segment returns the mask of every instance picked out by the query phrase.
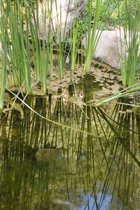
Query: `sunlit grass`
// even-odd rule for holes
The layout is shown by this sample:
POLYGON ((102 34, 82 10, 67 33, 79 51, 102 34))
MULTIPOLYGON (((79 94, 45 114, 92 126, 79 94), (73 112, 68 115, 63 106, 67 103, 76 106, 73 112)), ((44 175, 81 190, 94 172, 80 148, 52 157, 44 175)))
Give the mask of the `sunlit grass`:
POLYGON ((98 44, 98 39, 100 35, 99 33, 96 33, 98 21, 99 20, 102 3, 102 0, 96 0, 95 13, 95 14, 93 14, 92 3, 93 2, 89 0, 88 3, 88 7, 90 15, 89 22, 89 26, 87 38, 87 47, 85 56, 85 60, 84 69, 86 73, 89 73, 90 72, 91 62, 93 58, 93 54, 96 48, 97 42, 98 44), (91 22, 93 15, 94 15, 94 23, 92 27, 91 26, 91 22))
POLYGON ((7 69, 7 65, 8 59, 7 60, 8 52, 8 47, 6 42, 5 41, 8 37, 6 29, 4 26, 7 25, 8 21, 7 23, 7 12, 5 16, 3 15, 3 11, 4 5, 1 1, 0 7, 1 5, 1 18, 0 16, 1 20, 0 19, 1 26, 0 24, 1 31, 0 38, 2 47, 1 58, 2 66, 0 74, 1 83, 0 92, 0 109, 2 109, 3 108, 4 96, 6 84, 7 69))
POLYGON ((71 37, 72 41, 70 42, 72 42, 71 51, 71 62, 70 77, 72 81, 73 79, 73 75, 75 68, 76 59, 77 53, 78 43, 77 45, 78 31, 78 23, 77 21, 74 25, 74 26, 71 33, 71 37))
POLYGON ((128 0, 124 0, 124 4, 125 10, 124 8, 125 20, 125 24, 123 28, 124 32, 124 40, 125 44, 124 48, 120 59, 121 61, 121 72, 122 82, 125 87, 128 86, 134 85, 136 82, 136 75, 139 62, 138 47, 139 49, 139 39, 138 35, 140 27, 140 12, 138 8, 140 8, 140 4, 139 0, 133 1, 128 0), (124 52, 124 56, 123 54, 124 52))

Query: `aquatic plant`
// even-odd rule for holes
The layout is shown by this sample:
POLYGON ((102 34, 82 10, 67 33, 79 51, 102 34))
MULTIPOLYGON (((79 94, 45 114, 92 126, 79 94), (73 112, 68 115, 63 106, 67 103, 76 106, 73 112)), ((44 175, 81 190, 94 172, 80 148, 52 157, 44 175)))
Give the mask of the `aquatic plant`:
MULTIPOLYGON (((113 95, 109 96, 105 98, 103 98, 94 103, 93 101, 93 104, 91 99, 89 102, 86 103, 89 104, 91 106, 96 106, 96 107, 104 105, 106 103, 108 103, 112 101, 113 100, 115 100, 119 98, 126 97, 130 95, 136 93, 134 92, 139 92, 140 90, 140 84, 138 83, 137 83, 133 85, 125 88, 120 91, 117 93, 113 95)), ((131 103, 130 106, 132 105, 131 103)))
POLYGON ((96 0, 95 13, 94 15, 93 12, 92 1, 90 0, 88 2, 88 8, 90 16, 89 17, 89 24, 87 38, 87 47, 85 56, 85 60, 84 69, 86 73, 89 73, 90 71, 91 62, 93 57, 93 54, 96 48, 96 44, 97 45, 100 34, 101 33, 97 32, 98 20, 99 20, 102 3, 102 0, 96 0), (91 22, 93 15, 94 17, 94 25, 93 23, 91 27, 91 22))
MULTIPOLYGON (((1 1, 1 39, 3 51, 2 58, 1 57, 2 62, 0 90, 0 108, 2 108, 3 104, 5 88, 17 87, 27 93, 32 92, 33 86, 41 85, 42 94, 46 94, 46 90, 49 85, 49 80, 53 79, 54 63, 54 50, 58 57, 58 74, 61 79, 65 74, 64 69, 66 62, 66 51, 65 51, 67 39, 70 39, 70 51, 67 57, 70 58, 69 66, 70 70, 70 79, 73 80, 73 75, 77 56, 77 52, 80 41, 78 40, 83 36, 79 32, 82 23, 82 17, 78 16, 85 6, 87 22, 87 24, 82 32, 86 32, 87 29, 87 49, 85 55, 85 60, 84 67, 85 73, 89 73, 94 52, 100 36, 100 32, 97 31, 98 26, 98 22, 100 19, 100 14, 102 7, 102 0, 98 0, 94 1, 95 5, 93 7, 93 1, 89 0, 79 8, 79 2, 75 0, 72 4, 72 8, 74 8, 73 15, 78 18, 73 20, 73 24, 68 28, 67 28, 70 18, 69 12, 71 9, 71 2, 70 0, 65 15, 65 21, 63 25, 63 17, 61 4, 57 4, 57 1, 46 1, 45 4, 37 0, 33 1, 32 0, 26 1, 1 1), (54 22, 54 14, 57 17, 54 22), (8 77, 10 80, 10 85, 5 85, 9 83, 8 77), (94 15, 94 25, 92 21, 94 15)), ((135 81, 136 68, 138 63, 138 43, 139 13, 137 9, 139 5, 138 0, 133 3, 134 7, 133 14, 130 14, 130 1, 124 0, 127 9, 126 13, 125 34, 126 41, 129 37, 130 44, 128 52, 128 60, 125 56, 124 62, 122 62, 122 79, 124 86, 134 85, 135 81)), ((120 95, 114 96, 111 98, 120 97, 120 95)))
POLYGON ((3 14, 3 10, 4 6, 3 2, 0 2, 0 26, 1 30, 0 37, 2 48, 0 62, 2 62, 1 68, 0 71, 0 81, 1 79, 0 88, 0 109, 4 108, 3 107, 4 96, 6 83, 7 70, 8 54, 8 47, 7 42, 4 41, 7 40, 7 35, 8 37, 5 25, 7 25, 7 17, 6 19, 7 13, 4 15, 3 14))
POLYGON ((120 31, 121 36, 124 36, 125 43, 124 44, 121 55, 120 59, 121 63, 121 72, 122 82, 125 87, 128 86, 134 85, 136 82, 136 74, 139 62, 139 39, 140 19, 140 12, 138 8, 140 8, 140 2, 139 0, 133 1, 128 0, 124 0, 124 4, 125 10, 124 8, 125 22, 123 27, 124 33, 122 35, 120 31))
POLYGON ((78 47, 77 42, 78 30, 78 26, 79 26, 77 21, 74 25, 73 30, 72 28, 71 37, 72 39, 71 44, 72 42, 71 46, 72 44, 71 49, 71 62, 70 77, 72 81, 73 79, 73 74, 75 69, 75 65, 77 53, 77 49, 78 47))
POLYGON ((13 86, 17 86, 20 88, 23 84, 25 87, 27 92, 29 92, 31 88, 31 80, 30 49, 30 43, 29 39, 30 35, 29 31, 28 16, 29 16, 28 7, 25 7, 24 12, 22 13, 20 4, 17 0, 14 4, 10 1, 5 2, 7 3, 3 2, 2 7, 1 27, 2 47, 3 51, 2 56, 2 63, 3 69, 1 73, 2 74, 1 93, 0 104, 0 108, 4 107, 3 106, 3 98, 6 86, 6 81, 9 88, 13 86), (6 25, 7 27, 4 26, 6 25))

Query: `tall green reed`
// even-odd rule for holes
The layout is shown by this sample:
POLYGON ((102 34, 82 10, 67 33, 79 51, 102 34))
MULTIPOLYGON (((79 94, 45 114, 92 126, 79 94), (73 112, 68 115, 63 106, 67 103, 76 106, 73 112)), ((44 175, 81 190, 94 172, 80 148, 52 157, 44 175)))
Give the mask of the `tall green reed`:
POLYGON ((90 68, 93 56, 93 54, 96 48, 96 44, 97 45, 100 34, 100 33, 95 30, 97 30, 98 22, 100 15, 100 13, 102 5, 102 0, 96 0, 95 13, 96 14, 93 14, 92 3, 92 1, 90 0, 88 2, 88 9, 90 14, 89 19, 88 33, 87 38, 87 46, 85 58, 85 62, 84 69, 86 73, 89 73, 90 72, 90 68), (94 23, 91 28, 91 22, 93 15, 94 15, 94 23))
MULTIPOLYGON (((13 86, 21 86, 23 83, 28 93, 30 91, 31 83, 31 78, 30 73, 31 75, 30 64, 30 60, 29 39, 29 30, 27 18, 28 18, 28 11, 26 7, 23 13, 21 7, 20 2, 16 1, 13 4, 10 0, 5 3, 5 8, 3 7, 2 27, 1 25, 2 30, 3 50, 4 52, 2 57, 5 59, 9 56, 10 63, 8 63, 8 66, 2 64, 3 68, 3 76, 5 79, 5 83, 2 79, 2 89, 6 88, 3 86, 4 82, 6 85, 6 74, 9 79, 9 83, 13 82, 13 86)), ((3 100, 2 97, 1 100, 3 100)))
MULTIPOLYGON (((140 2, 137 0, 135 1, 125 0, 123 1, 124 5, 124 11, 125 21, 123 26, 123 30, 124 31, 120 30, 121 53, 120 59, 121 69, 121 75, 122 83, 125 88, 121 91, 114 95, 104 98, 93 104, 93 106, 100 106, 113 100, 115 100, 119 98, 125 97, 131 94, 140 90, 140 86, 136 79, 137 69, 139 62, 139 39, 140 19, 140 12, 138 8, 140 8, 140 2), (124 38, 124 44, 122 41, 124 38)), ((120 9, 120 1, 118 4, 118 12, 120 20, 120 25, 122 25, 122 19, 121 14, 122 16, 122 12, 120 9)))
POLYGON ((38 34, 39 28, 39 13, 38 15, 39 8, 38 1, 35 1, 35 3, 31 9, 30 7, 30 20, 34 19, 32 20, 34 21, 29 21, 30 27, 30 33, 32 45, 31 47, 32 51, 33 61, 35 73, 35 77, 38 83, 40 80, 40 74, 41 64, 40 60, 41 62, 40 56, 41 58, 41 46, 39 40, 39 32, 38 34))
POLYGON ((10 74, 13 76, 15 83, 19 86, 20 86, 24 83, 27 92, 29 92, 31 87, 31 75, 30 56, 30 48, 29 39, 30 31, 29 33, 28 14, 28 7, 24 7, 24 9, 23 13, 21 12, 22 8, 22 7, 18 1, 15 1, 15 2, 13 7, 9 1, 9 5, 10 9, 8 19, 9 23, 8 28, 9 26, 9 43, 11 43, 9 47, 11 48, 10 54, 11 60, 11 70, 10 74))
POLYGON ((136 83, 136 75, 137 69, 139 62, 138 47, 139 49, 139 37, 138 37, 140 26, 140 12, 138 8, 140 8, 140 1, 138 0, 132 1, 128 0, 124 0, 124 5, 125 9, 124 12, 125 18, 125 22, 123 27, 124 33, 124 49, 122 49, 122 51, 124 50, 124 57, 122 54, 121 60, 121 72, 122 82, 124 86, 130 86, 136 83))
POLYGON ((73 24, 72 25, 70 36, 70 79, 73 80, 73 76, 75 68, 76 61, 77 57, 78 49, 80 47, 81 39, 82 36, 85 31, 85 24, 82 19, 82 15, 84 18, 85 14, 84 15, 85 11, 84 12, 86 5, 85 1, 84 3, 82 2, 80 6, 78 0, 75 0, 74 5, 74 12, 73 16, 75 16, 75 19, 73 24))
POLYGON ((78 39, 77 41, 78 37, 78 30, 79 26, 78 23, 78 19, 73 26, 72 30, 71 31, 71 60, 70 75, 70 79, 73 80, 73 75, 75 67, 76 59, 77 55, 78 43, 78 39))
MULTIPOLYGON (((8 76, 11 78, 9 79, 14 81, 14 86, 20 86, 24 84, 27 93, 31 91, 31 85, 40 81, 42 83, 42 87, 43 93, 46 93, 47 79, 48 66, 49 60, 49 51, 52 56, 52 43, 51 47, 46 49, 46 42, 50 42, 51 32, 46 33, 46 37, 43 41, 43 45, 41 46, 39 34, 39 27, 38 0, 35 1, 33 7, 32 1, 21 1, 23 2, 15 1, 13 2, 9 0, 4 4, 6 5, 5 10, 3 7, 3 20, 1 25, 2 31, 1 29, 3 43, 3 47, 5 56, 3 54, 3 59, 6 59, 8 52, 10 59, 10 69, 8 69, 8 76), (32 63, 33 61, 34 69, 32 67, 32 63), (5 29, 5 25, 7 26, 5 29)), ((1 100, 3 102, 2 92, 4 92, 4 87, 6 82, 6 78, 7 68, 5 68, 6 64, 3 66, 2 83, 1 100)), ((46 26, 46 14, 49 14, 49 10, 47 6, 45 10, 44 20, 43 18, 44 29, 46 26)), ((49 18, 48 21, 50 22, 51 18, 49 18)), ((51 70, 52 68, 52 61, 51 63, 51 70)), ((2 62, 5 63, 5 61, 2 62)))
MULTIPOLYGON (((34 67, 33 71, 35 72, 35 79, 37 83, 40 82, 41 82, 41 86, 43 94, 47 93, 46 92, 47 84, 47 79, 49 60, 49 50, 50 49, 46 48, 46 42, 47 44, 49 38, 46 27, 47 23, 47 16, 49 9, 48 2, 42 6, 41 5, 37 0, 35 2, 35 3, 30 12, 30 16, 31 22, 30 20, 31 39, 32 43, 31 45, 32 55, 34 67), (41 41, 40 32, 40 25, 41 23, 43 34, 42 40, 41 41), (42 13, 42 15, 40 18, 40 13, 42 13)), ((50 18, 48 18, 48 25, 50 22, 50 18)))
MULTIPOLYGON (((8 76, 10 76, 10 79, 14 81, 14 85, 19 86, 24 85, 27 92, 30 92, 32 88, 31 86, 41 81, 42 89, 43 93, 46 93, 47 83, 47 77, 50 72, 50 80, 53 76, 53 57, 54 37, 55 34, 56 38, 56 46, 58 50, 58 55, 59 75, 61 79, 63 75, 64 59, 64 51, 63 53, 64 46, 63 39, 65 35, 65 29, 66 28, 62 29, 62 10, 61 5, 59 5, 57 1, 48 1, 42 4, 42 9, 41 7, 41 3, 37 0, 33 2, 30 0, 28 2, 24 0, 20 2, 16 0, 14 2, 9 0, 9 1, 1 3, 2 4, 1 8, 3 16, 3 19, 1 24, 2 42, 4 53, 2 58, 3 62, 1 75, 2 79, 1 98, 1 108, 2 106, 5 86, 6 84, 7 64, 6 59, 9 52, 10 62, 10 69, 8 69, 8 76), (42 24, 43 36, 42 45, 40 39, 41 39, 40 32, 40 24, 42 24), (55 17, 53 11, 56 11, 55 17), (56 28, 59 30, 56 33, 56 28), (6 6, 4 9, 4 3, 6 6), (34 67, 32 69, 32 63, 34 67), (40 17, 40 12, 42 14, 40 17), (55 18, 55 22, 53 19, 55 18), (5 25, 7 26, 5 29, 5 25)), ((66 19, 65 28, 67 24, 67 16, 66 19)))
MULTIPOLYGON (((3 21, 1 26, 2 30, 2 42, 4 53, 2 57, 3 61, 1 76, 2 77, 1 100, 1 108, 2 106, 6 81, 7 67, 7 54, 9 54, 11 65, 10 69, 8 69, 8 73, 16 85, 21 86, 23 83, 27 92, 31 92, 31 86, 41 81, 42 90, 44 94, 46 93, 48 75, 50 72, 50 80, 53 75, 53 47, 55 43, 58 50, 58 55, 59 75, 61 79, 64 72, 64 38, 66 34, 68 15, 70 4, 69 4, 66 16, 64 27, 62 19, 63 18, 61 6, 58 6, 57 1, 47 1, 42 4, 42 20, 40 18, 39 8, 41 3, 35 0, 33 4, 32 0, 27 1, 23 0, 21 4, 18 0, 14 1, 14 4, 9 0, 5 3, 7 4, 5 11, 2 5, 3 11, 3 21), (40 20, 42 22, 44 34, 43 35, 43 45, 40 41, 40 20), (56 23, 53 22, 53 11, 56 10, 56 23), (34 68, 32 68, 31 61, 32 57, 34 68), (54 36, 56 36, 56 41, 54 44, 54 36), (4 28, 6 24, 8 28, 4 28)), ((133 15, 130 12, 130 0, 124 0, 127 9, 126 14, 125 36, 127 40, 127 32, 129 28, 130 48, 129 46, 128 58, 122 66, 122 76, 124 85, 130 85, 134 84, 135 75, 134 72, 138 63, 138 45, 137 40, 138 36, 139 20, 140 16, 137 8, 140 6, 138 0, 135 1, 133 15), (135 16, 137 20, 134 20, 135 16)), ((87 47, 84 68, 86 73, 90 72, 90 67, 93 55, 100 36, 100 32, 97 32, 98 23, 102 6, 102 0, 95 0, 95 13, 93 9, 92 0, 87 0, 87 6, 89 14, 89 18, 87 42, 87 47), (91 20, 94 15, 94 24, 91 26, 91 20)), ((71 33, 71 79, 73 78, 74 66, 76 61, 77 51, 78 23, 76 22, 71 33)), ((75 5, 77 1, 75 0, 75 5)))
POLYGON ((1 51, 1 55, 0 62, 2 63, 0 71, 0 81, 1 79, 0 88, 0 109, 4 108, 3 107, 4 96, 6 83, 7 69, 7 58, 8 50, 7 43, 4 41, 7 40, 7 34, 6 27, 3 27, 7 25, 7 17, 6 19, 7 14, 6 12, 5 17, 3 14, 4 6, 3 2, 0 2, 0 15, 1 13, 0 20, 0 24, 1 32, 0 34, 1 46, 2 44, 1 49, 2 47, 1 51))

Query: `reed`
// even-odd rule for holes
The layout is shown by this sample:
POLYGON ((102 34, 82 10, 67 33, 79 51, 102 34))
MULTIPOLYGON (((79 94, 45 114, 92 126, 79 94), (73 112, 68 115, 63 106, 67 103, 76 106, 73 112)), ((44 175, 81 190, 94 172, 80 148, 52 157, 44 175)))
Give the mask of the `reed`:
MULTIPOLYGON (((40 82, 43 94, 46 94, 46 90, 50 80, 53 76, 54 65, 53 61, 54 45, 57 49, 58 55, 58 71, 60 79, 64 76, 65 58, 65 40, 67 32, 67 25, 69 18, 70 5, 71 1, 69 1, 66 17, 65 24, 63 24, 63 17, 61 5, 56 1, 51 0, 44 3, 43 2, 41 12, 39 9, 41 4, 38 0, 32 1, 33 0, 25 1, 12 1, 8 0, 7 2, 1 0, 1 39, 3 51, 2 58, 2 69, 0 73, 1 75, 0 108, 3 107, 4 94, 6 86, 6 81, 9 76, 16 86, 20 87, 24 84, 25 91, 28 93, 32 91, 32 86, 40 82), (42 24, 43 31, 42 44, 40 40, 40 24, 42 24), (54 9, 56 13, 57 20, 53 21, 54 9), (40 11, 42 14, 42 19, 40 19, 40 11)), ((124 61, 121 57, 121 69, 122 81, 124 86, 133 86, 136 81, 136 71, 139 60, 138 59, 138 35, 140 24, 140 13, 138 9, 140 6, 139 0, 133 1, 133 10, 131 13, 131 4, 130 0, 123 0, 126 8, 125 15, 125 19, 126 19, 124 27, 125 35, 125 41, 129 40, 129 46, 125 46, 126 49, 124 61), (128 50, 128 59, 127 56, 127 48, 128 50)), ((86 50, 84 67, 85 73, 89 73, 92 59, 100 36, 101 34, 97 30, 99 23, 102 6, 102 0, 95 0, 95 9, 93 9, 93 1, 88 0, 86 6, 88 11, 87 38, 87 50, 86 50), (94 15, 94 24, 91 23, 94 15)), ((72 27, 70 34, 70 51, 71 58, 70 61, 70 79, 73 80, 73 76, 76 60, 79 37, 79 21, 77 17, 72 27)), ((78 14, 76 10, 78 10, 76 5, 74 10, 75 16, 78 14)), ((112 99, 120 96, 121 92, 118 96, 112 96, 112 99)), ((75 0, 75 5, 79 2, 75 0)))
POLYGON ((38 15, 39 8, 38 1, 36 1, 32 8, 30 10, 30 20, 34 19, 32 20, 34 21, 29 21, 30 26, 30 30, 31 42, 32 43, 31 47, 33 60, 35 75, 35 77, 38 83, 40 80, 41 63, 41 46, 39 40, 39 32, 38 34, 39 28, 39 13, 38 15))
POLYGON ((12 6, 10 1, 9 4, 9 14, 8 19, 9 25, 8 23, 9 37, 9 45, 10 51, 11 65, 11 70, 10 74, 12 75, 15 82, 18 86, 21 86, 24 82, 26 90, 28 92, 30 91, 31 83, 31 75, 30 56, 30 52, 29 35, 30 35, 29 31, 28 16, 29 18, 28 11, 28 7, 26 6, 22 14, 22 11, 21 13, 22 8, 19 2, 15 1, 14 5, 12 6))
POLYGON ((71 62, 70 75, 70 79, 73 80, 73 75, 75 66, 77 53, 78 43, 77 38, 78 40, 78 30, 79 26, 78 24, 78 20, 77 20, 73 27, 71 34, 71 41, 72 39, 71 44, 71 62))
POLYGON ((32 55, 35 68, 32 70, 36 72, 35 73, 36 82, 40 82, 41 84, 42 93, 45 94, 46 94, 47 82, 47 76, 49 72, 49 62, 50 56, 49 54, 50 50, 50 46, 47 46, 47 45, 50 41, 50 35, 51 37, 50 29, 46 28, 47 23, 49 25, 51 21, 51 3, 49 6, 49 2, 47 2, 41 6, 41 4, 40 6, 37 0, 33 9, 30 13, 32 15, 33 13, 33 22, 31 21, 30 20, 31 38, 32 41, 32 37, 34 41, 32 45, 32 55), (40 37, 40 24, 42 25, 42 29, 43 37, 40 37), (40 18, 40 13, 42 13, 42 15, 40 18))
POLYGON ((126 97, 138 91, 140 91, 140 84, 138 83, 137 83, 133 85, 125 88, 121 91, 115 94, 105 98, 101 99, 98 101, 94 103, 91 102, 93 101, 89 101, 89 102, 88 104, 92 106, 98 107, 104 105, 106 103, 108 103, 112 101, 113 100, 117 100, 115 99, 126 97))
POLYGON ((3 54, 2 55, 2 70, 1 75, 2 79, 1 88, 1 99, 0 97, 1 102, 0 106, 1 108, 3 107, 4 93, 6 86, 6 82, 8 83, 7 77, 8 78, 10 78, 10 82, 14 86, 20 87, 24 84, 25 87, 27 92, 29 92, 31 87, 31 83, 30 50, 29 38, 28 13, 28 8, 25 7, 25 8, 24 12, 21 12, 21 7, 20 3, 16 0, 13 4, 10 0, 5 3, 3 3, 2 12, 1 30, 3 54))
MULTIPOLYGON (((135 1, 125 0, 123 1, 124 5, 124 14, 125 20, 123 24, 123 27, 124 35, 120 29, 120 37, 124 37, 124 43, 121 43, 121 54, 120 58, 121 70, 121 74, 122 84, 124 88, 124 89, 116 94, 113 95, 100 100, 94 104, 92 105, 95 106, 100 106, 113 100, 115 100, 119 98, 125 97, 140 90, 140 85, 136 80, 138 64, 139 64, 139 53, 138 49, 139 45, 139 39, 140 19, 140 12, 138 9, 140 6, 140 2, 137 0, 135 1)), ((118 4, 119 6, 119 12, 118 12, 120 20, 120 25, 122 25, 121 19, 120 14, 121 16, 120 9, 120 4, 118 4)))
POLYGON ((121 72, 122 82, 125 87, 134 85, 136 82, 136 77, 137 69, 139 62, 139 56, 138 52, 139 38, 138 36, 140 27, 140 12, 138 8, 140 8, 140 4, 139 0, 133 1, 128 0, 124 0, 124 4, 125 10, 124 9, 125 20, 124 27, 123 25, 125 44, 124 49, 121 51, 124 51, 124 57, 122 54, 120 59, 121 61, 121 72))
POLYGON ((6 17, 7 13, 4 17, 3 14, 3 8, 4 6, 2 2, 0 4, 1 11, 0 12, 1 12, 0 23, 1 31, 0 38, 2 46, 1 58, 0 60, 1 60, 0 62, 2 62, 0 74, 0 79, 1 81, 0 86, 1 84, 0 91, 0 109, 4 108, 3 107, 4 96, 6 83, 7 67, 7 57, 8 51, 7 42, 6 44, 5 39, 7 39, 7 35, 5 27, 2 27, 8 24, 7 23, 7 19, 6 17))
POLYGON ((100 16, 100 13, 102 5, 102 0, 96 0, 95 13, 96 14, 93 14, 93 12, 92 1, 90 0, 88 2, 88 9, 90 14, 89 17, 89 22, 87 38, 87 47, 86 51, 85 60, 84 69, 86 73, 89 73, 90 71, 91 62, 93 57, 93 54, 96 48, 100 34, 101 33, 97 32, 98 21, 100 16), (93 15, 94 15, 94 23, 91 28, 91 22, 93 15))

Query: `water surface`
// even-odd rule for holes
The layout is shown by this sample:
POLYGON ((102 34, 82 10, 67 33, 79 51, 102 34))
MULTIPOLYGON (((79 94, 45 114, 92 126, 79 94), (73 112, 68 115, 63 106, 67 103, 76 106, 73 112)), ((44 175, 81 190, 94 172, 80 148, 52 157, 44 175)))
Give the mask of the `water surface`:
POLYGON ((67 101, 65 94, 59 93, 57 97, 50 94, 45 97, 28 97, 26 102, 40 114, 48 119, 58 122, 59 125, 46 121, 24 106, 24 116, 21 120, 21 114, 17 110, 13 110, 1 115, 0 126, 0 210, 7 210, 74 210, 136 210, 140 209, 139 196, 140 198, 140 183, 139 170, 140 164, 139 160, 140 138, 140 130, 139 126, 140 120, 140 115, 128 107, 117 104, 112 104, 99 108, 85 106, 84 102, 93 97, 93 91, 97 91, 98 88, 91 88, 84 80, 84 85, 80 85, 81 97, 77 98, 74 92, 74 88, 70 87, 70 92, 67 101), (68 126, 61 126, 64 124, 68 126))

